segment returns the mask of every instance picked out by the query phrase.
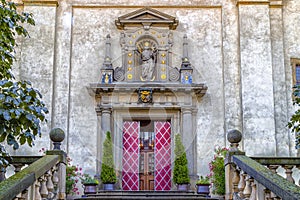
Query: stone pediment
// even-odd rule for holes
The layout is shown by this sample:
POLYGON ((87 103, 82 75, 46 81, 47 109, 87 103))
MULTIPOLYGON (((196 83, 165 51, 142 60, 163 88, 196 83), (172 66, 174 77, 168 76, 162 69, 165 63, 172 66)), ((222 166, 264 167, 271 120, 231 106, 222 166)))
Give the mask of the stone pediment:
POLYGON ((115 22, 117 28, 123 30, 129 27, 166 27, 172 30, 175 30, 178 24, 178 20, 174 17, 151 8, 147 7, 135 11, 119 17, 115 22))

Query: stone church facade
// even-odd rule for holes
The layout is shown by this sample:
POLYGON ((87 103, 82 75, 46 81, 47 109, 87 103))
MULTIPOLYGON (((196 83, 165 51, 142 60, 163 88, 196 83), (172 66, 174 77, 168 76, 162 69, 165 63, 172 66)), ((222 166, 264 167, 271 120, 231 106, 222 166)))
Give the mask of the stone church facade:
POLYGON ((300 2, 296 0, 218 0, 176 1, 138 1, 120 0, 116 1, 94 0, 75 1, 71 0, 51 1, 33 0, 18 1, 20 10, 33 13, 37 25, 28 28, 31 38, 21 39, 16 53, 18 58, 15 67, 16 78, 31 80, 34 86, 39 89, 50 111, 47 124, 43 126, 44 136, 36 140, 36 147, 22 152, 33 154, 43 147, 51 148, 47 135, 51 128, 61 127, 67 135, 62 147, 72 159, 74 164, 80 165, 87 173, 96 174, 100 173, 102 154, 102 144, 107 130, 112 133, 114 148, 114 157, 119 179, 119 187, 128 190, 171 190, 171 173, 174 157, 174 137, 177 133, 181 134, 186 148, 191 178, 195 180, 198 175, 206 175, 208 171, 208 162, 212 159, 214 148, 227 146, 226 133, 232 129, 239 129, 243 134, 242 148, 249 156, 296 156, 294 136, 285 126, 295 109, 292 104, 292 87, 297 81, 297 67, 300 67, 300 2), (128 179, 135 180, 135 184, 129 183, 128 179), (146 180, 150 184, 142 184, 146 180))

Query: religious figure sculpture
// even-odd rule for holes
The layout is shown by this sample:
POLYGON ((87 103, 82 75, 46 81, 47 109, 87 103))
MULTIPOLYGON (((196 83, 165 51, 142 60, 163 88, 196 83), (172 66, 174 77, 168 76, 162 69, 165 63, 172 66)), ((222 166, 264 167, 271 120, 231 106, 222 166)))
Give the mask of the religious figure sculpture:
POLYGON ((153 48, 150 48, 149 43, 150 42, 145 42, 142 50, 139 50, 140 56, 141 54, 142 67, 141 80, 144 81, 151 81, 155 79, 155 77, 153 76, 156 63, 157 49, 153 48))

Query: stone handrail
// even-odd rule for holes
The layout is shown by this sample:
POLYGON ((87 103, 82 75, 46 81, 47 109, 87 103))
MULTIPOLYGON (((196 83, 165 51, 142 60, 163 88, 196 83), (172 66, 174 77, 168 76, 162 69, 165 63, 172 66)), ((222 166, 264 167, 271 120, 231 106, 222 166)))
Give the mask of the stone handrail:
POLYGON ((15 174, 7 179, 5 177, 6 168, 2 167, 0 173, 0 200, 8 200, 12 199, 17 200, 24 200, 61 199, 65 199, 66 163, 67 157, 65 152, 59 149, 61 142, 64 138, 64 132, 60 129, 53 129, 50 133, 50 137, 54 145, 54 150, 47 151, 45 156, 13 156, 7 159, 11 165, 15 166, 15 174))
POLYGON ((282 157, 269 158, 264 157, 252 158, 246 156, 244 152, 241 152, 238 148, 238 144, 241 140, 241 133, 235 130, 228 133, 228 140, 231 144, 225 160, 226 184, 226 199, 245 199, 254 200, 258 199, 269 200, 277 199, 290 200, 300 200, 300 187, 295 184, 291 174, 292 174, 292 168, 299 168, 300 164, 300 158, 290 158, 282 157), (281 165, 286 171, 286 179, 276 173, 276 169, 281 165))

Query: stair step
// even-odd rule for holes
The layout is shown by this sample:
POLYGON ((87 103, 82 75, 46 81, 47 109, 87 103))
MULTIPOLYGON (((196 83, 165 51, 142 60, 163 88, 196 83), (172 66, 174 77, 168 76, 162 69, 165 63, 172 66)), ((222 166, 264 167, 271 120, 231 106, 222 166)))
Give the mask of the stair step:
POLYGON ((132 200, 139 199, 137 200, 149 199, 162 200, 166 199, 179 200, 206 200, 204 199, 211 200, 220 200, 220 198, 217 198, 207 197, 203 195, 197 194, 192 191, 185 192, 177 191, 156 192, 154 191, 104 191, 100 191, 96 194, 90 194, 86 196, 84 196, 80 198, 76 198, 76 200, 92 200, 90 199, 98 200, 96 199, 102 200, 109 199, 118 200, 116 199, 125 200, 132 200))

